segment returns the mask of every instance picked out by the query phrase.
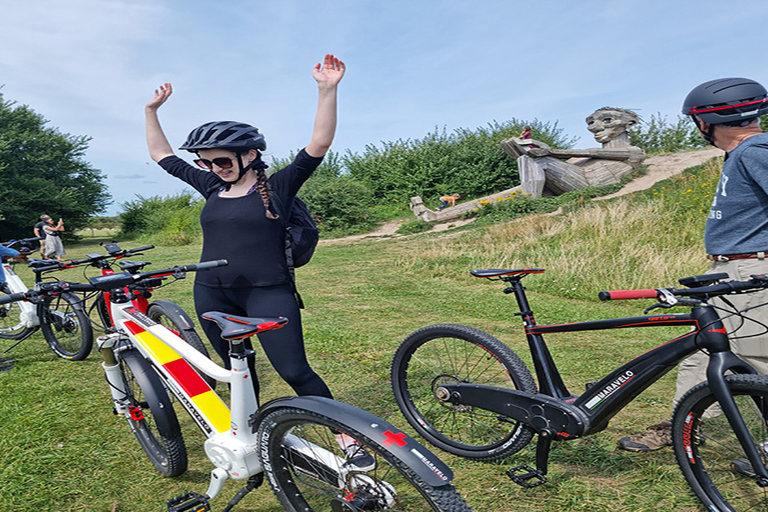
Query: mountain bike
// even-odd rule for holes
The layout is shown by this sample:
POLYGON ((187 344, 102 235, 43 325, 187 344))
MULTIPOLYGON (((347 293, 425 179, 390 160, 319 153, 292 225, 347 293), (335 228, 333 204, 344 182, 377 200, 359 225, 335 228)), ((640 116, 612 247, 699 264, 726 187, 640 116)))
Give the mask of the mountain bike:
POLYGON ((768 277, 761 275, 746 281, 726 281, 728 274, 713 274, 680 279, 683 288, 599 292, 602 300, 631 299, 653 299, 658 301, 641 316, 552 325, 537 325, 521 281, 526 276, 543 272, 540 268, 516 270, 494 269, 471 271, 475 277, 506 282, 504 292, 515 296, 533 361, 538 387, 526 365, 509 347, 487 333, 470 327, 450 324, 435 325, 419 329, 406 338, 395 353, 390 374, 397 404, 409 422, 429 443, 456 455, 471 459, 489 461, 504 458, 523 449, 537 433, 536 468, 523 464, 506 472, 514 482, 528 489, 547 482, 548 458, 552 441, 572 440, 602 431, 615 414, 690 354, 703 350, 709 354, 707 380, 688 391, 676 406, 672 420, 672 439, 677 462, 689 486, 709 510, 767 509, 768 503, 768 380, 732 352, 720 315, 737 315, 749 322, 744 312, 713 306, 707 302, 710 298, 768 288, 768 277), (542 336, 548 333, 585 331, 652 326, 689 326, 692 330, 627 362, 597 382, 589 383, 581 395, 572 394, 566 387, 542 336), (652 309, 690 306, 690 313, 647 315, 652 309))
POLYGON ((173 512, 210 510, 210 502, 220 494, 227 479, 246 481, 244 487, 226 504, 225 511, 235 506, 246 494, 263 483, 264 475, 286 511, 440 511, 463 512, 471 510, 450 483, 453 473, 443 462, 411 437, 384 420, 353 406, 325 398, 308 396, 280 398, 259 406, 247 360, 253 353, 242 341, 260 332, 282 327, 287 318, 247 318, 210 311, 203 316, 221 325, 223 338, 230 343, 230 371, 216 364, 163 325, 156 322, 125 299, 124 289, 161 278, 183 278, 187 272, 200 271, 227 263, 218 261, 138 273, 118 273, 90 278, 88 284, 59 282, 48 284, 40 289, 0 298, 0 304, 12 300, 38 300, 50 293, 99 291, 110 292, 112 332, 97 339, 116 414, 125 418, 141 447, 157 471, 168 477, 180 476, 187 468, 186 446, 172 400, 180 402, 207 438, 203 447, 214 467, 206 494, 190 492, 168 500, 167 509, 173 512), (374 465, 358 468, 343 452, 339 440, 373 455, 374 465), (204 375, 229 384, 231 409, 203 379, 204 375))
MULTIPOLYGON (((17 341, 3 353, 7 352, 40 329, 50 348, 60 357, 70 360, 81 360, 86 358, 91 351, 93 340, 91 326, 81 302, 74 294, 64 293, 59 295, 46 297, 46 300, 35 304, 24 302, 9 302, 0 308, 0 338, 17 341)), ((35 274, 35 288, 42 283, 46 274, 72 267, 65 263, 54 260, 31 260, 29 264, 35 274)), ((0 290, 0 297, 29 290, 27 286, 15 272, 9 262, 2 262, 6 278, 6 286, 0 290)), ((12 240, 3 244, 9 247, 27 247, 41 239, 36 237, 19 240, 12 240)))

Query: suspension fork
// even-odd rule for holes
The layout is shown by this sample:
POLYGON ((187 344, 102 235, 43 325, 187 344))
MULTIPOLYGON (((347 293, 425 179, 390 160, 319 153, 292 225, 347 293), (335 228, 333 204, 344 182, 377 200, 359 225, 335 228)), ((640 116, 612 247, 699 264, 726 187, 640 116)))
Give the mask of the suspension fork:
POLYGON ((536 326, 536 322, 525 293, 525 289, 519 277, 511 281, 510 286, 503 290, 505 294, 514 293, 520 311, 514 315, 522 317, 530 350, 538 381, 540 393, 563 399, 573 397, 567 389, 541 334, 528 334, 528 330, 536 326))

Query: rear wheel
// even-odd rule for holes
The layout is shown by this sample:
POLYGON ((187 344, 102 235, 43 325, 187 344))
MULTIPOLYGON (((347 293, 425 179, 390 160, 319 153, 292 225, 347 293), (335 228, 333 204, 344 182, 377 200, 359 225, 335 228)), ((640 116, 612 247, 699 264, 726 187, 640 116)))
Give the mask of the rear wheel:
POLYGON ((132 431, 147 456, 154 466, 163 476, 170 477, 178 476, 185 472, 187 467, 187 455, 186 448, 177 417, 165 387, 154 368, 137 352, 130 350, 120 353, 119 363, 127 394, 126 400, 129 411, 127 419, 132 431))
POLYGON ((436 446, 456 455, 471 459, 489 461, 503 458, 520 450, 530 442, 533 432, 530 428, 497 413, 471 406, 457 405, 441 400, 436 396, 436 390, 443 383, 471 383, 509 388, 529 392, 536 392, 536 385, 526 366, 514 352, 494 337, 482 331, 462 325, 442 324, 419 329, 407 337, 397 350, 392 363, 391 380, 396 401, 407 420, 423 437, 436 446))
POLYGON ((329 417, 296 408, 277 409, 265 417, 259 427, 258 436, 261 445, 259 451, 268 480, 279 501, 286 510, 298 512, 328 512, 373 510, 410 512, 421 511, 470 512, 469 506, 451 485, 433 487, 425 483, 402 462, 377 442, 329 417), (353 439, 374 458, 374 468, 366 470, 349 469, 333 432, 342 432, 353 439))
MULTIPOLYGON (((673 415, 672 438, 677 461, 689 485, 708 510, 736 511, 749 510, 768 510, 768 488, 759 486, 755 478, 750 476, 751 467, 741 446, 724 414, 718 409, 707 411, 716 401, 706 382, 694 387, 681 399, 673 415)), ((768 377, 755 375, 731 375, 726 377, 726 381, 749 431, 752 443, 757 447, 764 464, 768 464, 768 377)))
POLYGON ((52 350, 60 357, 71 360, 81 360, 86 358, 92 349, 93 337, 91 324, 83 304, 83 300, 73 293, 63 293, 55 296, 46 297, 44 301, 38 305, 38 313, 41 331, 52 350))

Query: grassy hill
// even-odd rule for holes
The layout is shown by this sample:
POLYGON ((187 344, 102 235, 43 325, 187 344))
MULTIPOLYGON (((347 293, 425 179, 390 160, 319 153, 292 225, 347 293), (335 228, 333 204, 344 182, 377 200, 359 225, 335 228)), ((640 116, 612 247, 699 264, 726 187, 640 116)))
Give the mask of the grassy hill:
MULTIPOLYGON (((702 239, 704 222, 721 162, 713 161, 642 192, 614 199, 572 205, 559 214, 534 216, 485 226, 470 226, 444 234, 426 233, 400 238, 321 245, 311 263, 299 270, 299 288, 307 305, 303 316, 309 357, 314 368, 327 380, 336 398, 368 410, 413 433, 395 406, 388 379, 390 361, 398 344, 413 330, 434 323, 460 323, 480 328, 505 342, 528 363, 525 339, 511 299, 497 285, 470 277, 469 269, 542 267, 546 273, 525 280, 538 323, 556 323, 641 314, 647 302, 599 303, 596 292, 606 289, 673 286, 677 278, 706 271, 702 239)), ((185 432, 191 459, 188 473, 172 481, 158 477, 124 423, 110 413, 111 402, 96 352, 82 363, 57 360, 38 332, 7 354, 18 359, 17 368, 0 376, 0 511, 163 511, 165 500, 190 490, 205 492, 211 467, 202 451, 203 436, 187 420, 185 432)), ((476 463, 433 450, 456 471, 456 486, 475 511, 699 510, 698 502, 688 491, 670 449, 648 454, 629 454, 615 449, 615 440, 670 416, 675 374, 669 374, 630 405, 603 432, 588 438, 553 446, 548 484, 529 491, 516 486, 504 474, 510 466, 534 463, 535 445, 500 463, 476 463)), ((625 361, 671 338, 681 330, 665 328, 549 336, 548 340, 567 384, 574 393, 625 361)), ((145 255, 155 268, 198 261, 199 247, 160 247, 145 255)), ((259 359, 262 401, 291 393, 264 359, 259 359)), ((282 510, 266 487, 256 490, 235 510, 269 512, 282 510)), ((192 313, 191 278, 156 292, 155 297, 174 301, 192 313)), ((98 250, 93 241, 66 248, 74 259, 98 250)), ((241 486, 231 480, 216 503, 219 510, 241 486)), ((73 270, 62 279, 81 280, 80 270, 73 270)), ((16 267, 27 283, 33 282, 28 270, 16 267)), ((120 241, 125 248, 143 245, 143 241, 120 241)), ((0 341, 0 352, 11 344, 0 341)))

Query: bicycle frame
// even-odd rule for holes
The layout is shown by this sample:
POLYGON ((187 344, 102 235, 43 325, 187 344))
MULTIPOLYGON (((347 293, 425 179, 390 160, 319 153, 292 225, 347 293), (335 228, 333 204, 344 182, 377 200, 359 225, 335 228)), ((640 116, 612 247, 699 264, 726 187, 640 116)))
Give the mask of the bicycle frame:
POLYGON ((690 314, 670 314, 591 321, 557 325, 537 326, 520 280, 522 276, 512 280, 507 291, 515 294, 522 318, 539 385, 539 393, 531 393, 485 385, 460 383, 443 383, 437 391, 439 397, 454 404, 479 407, 517 420, 536 430, 539 435, 536 460, 540 475, 547 473, 547 457, 551 441, 575 439, 601 431, 606 427, 610 419, 643 391, 676 366, 686 357, 701 349, 707 350, 710 354, 707 376, 708 382, 757 474, 768 480, 768 472, 755 446, 750 441, 747 429, 725 381, 725 372, 757 374, 752 367, 732 353, 726 331, 717 312, 709 306, 694 307, 690 314), (585 331, 670 325, 693 326, 694 330, 655 348, 628 362, 588 387, 584 393, 578 396, 570 393, 563 382, 542 335, 546 333, 585 331))

